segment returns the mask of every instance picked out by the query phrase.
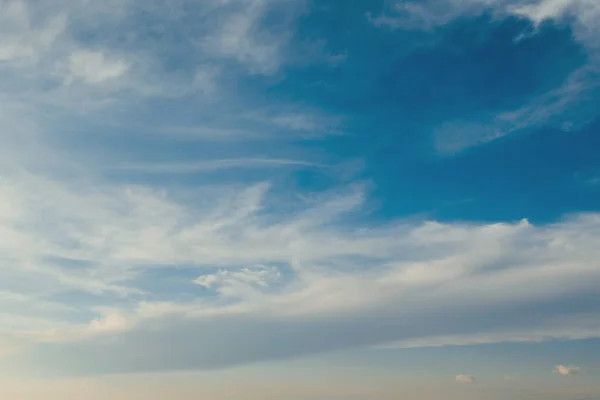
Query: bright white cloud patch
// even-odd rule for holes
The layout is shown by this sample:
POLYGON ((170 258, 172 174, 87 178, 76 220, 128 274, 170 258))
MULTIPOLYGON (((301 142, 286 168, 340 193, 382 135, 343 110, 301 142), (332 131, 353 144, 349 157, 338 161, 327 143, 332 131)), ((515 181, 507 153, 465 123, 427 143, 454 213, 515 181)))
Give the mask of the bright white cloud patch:
POLYGON ((572 366, 558 365, 554 367, 554 372, 557 374, 566 376, 567 375, 571 375, 579 373, 581 370, 581 368, 577 366, 572 366))

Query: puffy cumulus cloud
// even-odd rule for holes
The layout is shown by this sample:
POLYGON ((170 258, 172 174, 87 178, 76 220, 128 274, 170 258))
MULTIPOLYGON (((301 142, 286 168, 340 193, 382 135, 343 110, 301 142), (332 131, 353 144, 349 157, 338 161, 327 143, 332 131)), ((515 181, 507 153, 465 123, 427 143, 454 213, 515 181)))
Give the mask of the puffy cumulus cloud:
POLYGON ((579 373, 581 370, 581 368, 577 366, 572 366, 558 365, 554 367, 554 373, 565 376, 579 373))
POLYGON ((475 379, 472 375, 460 374, 455 377, 456 382, 464 384, 470 384, 475 383, 476 380, 475 379))

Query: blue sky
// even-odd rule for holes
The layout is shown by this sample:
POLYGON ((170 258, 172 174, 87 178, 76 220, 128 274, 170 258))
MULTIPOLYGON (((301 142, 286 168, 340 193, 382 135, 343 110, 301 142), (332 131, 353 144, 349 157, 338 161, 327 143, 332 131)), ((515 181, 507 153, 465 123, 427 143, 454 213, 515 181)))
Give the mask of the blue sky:
POLYGON ((599 372, 600 192, 600 112, 600 3, 595 0, 175 0, 40 1, 0 0, 0 380, 14 399, 75 398, 83 391, 99 398, 249 398, 305 399, 417 397, 573 399, 600 395, 599 372))

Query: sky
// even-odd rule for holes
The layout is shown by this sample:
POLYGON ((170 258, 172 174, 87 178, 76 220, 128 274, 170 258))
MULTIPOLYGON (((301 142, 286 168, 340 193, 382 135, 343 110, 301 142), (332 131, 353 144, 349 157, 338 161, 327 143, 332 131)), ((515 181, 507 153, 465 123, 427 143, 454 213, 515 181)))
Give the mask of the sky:
POLYGON ((66 399, 163 400, 177 398, 311 400, 356 399, 474 399, 573 400, 600 396, 600 77, 600 1, 589 0, 0 0, 0 393, 13 400, 66 399))

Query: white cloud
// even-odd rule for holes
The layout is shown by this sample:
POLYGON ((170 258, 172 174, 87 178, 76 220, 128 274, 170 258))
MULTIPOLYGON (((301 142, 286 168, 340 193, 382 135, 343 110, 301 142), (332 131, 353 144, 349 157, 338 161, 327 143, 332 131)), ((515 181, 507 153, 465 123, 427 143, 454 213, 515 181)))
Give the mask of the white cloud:
POLYGON ((517 4, 510 7, 511 11, 515 14, 525 16, 538 24, 545 20, 559 17, 565 14, 570 7, 587 2, 588 1, 568 0, 543 0, 536 3, 522 4, 517 4))
POLYGON ((93 332, 103 332, 120 331, 125 329, 128 325, 128 321, 126 317, 117 311, 115 312, 109 312, 104 314, 101 319, 97 319, 90 322, 89 329, 93 332))
MULTIPOLYGON (((217 83, 226 69, 227 80, 234 81, 238 73, 275 73, 282 62, 282 53, 296 14, 292 12, 278 24, 278 30, 272 33, 264 26, 262 18, 279 1, 206 1, 200 5, 192 0, 185 0, 176 4, 163 5, 136 0, 114 1, 82 5, 68 0, 34 3, 19 0, 9 1, 3 0, 0 4, 0 59, 3 76, 11 77, 2 82, 3 93, 10 91, 15 97, 26 94, 28 105, 59 107, 75 111, 136 104, 141 99, 149 97, 162 97, 175 98, 203 93, 209 100, 218 93, 221 98, 226 97, 217 83), (198 27, 173 43, 148 39, 152 35, 181 29, 186 19, 193 16, 198 22, 198 27), (170 67, 165 56, 174 46, 183 49, 186 57, 176 69, 170 67), (130 25, 132 21, 142 14, 155 16, 155 23, 130 25), (119 92, 119 96, 106 97, 106 91, 119 92), (119 37, 119 32, 127 32, 126 37, 119 37), (230 64, 233 59, 242 69, 230 64), (212 23, 218 20, 226 23, 212 23), (65 89, 63 82, 69 83, 65 89)), ((291 10, 296 6, 291 2, 286 7, 291 10)))
MULTIPOLYGON (((44 152, 20 152, 10 167, 3 163, 0 184, 0 252, 3 258, 0 287, 10 311, 0 322, 8 349, 5 363, 43 368, 58 364, 67 372, 108 372, 171 368, 210 368, 359 346, 373 346, 396 341, 406 347, 536 339, 599 337, 598 317, 583 304, 577 319, 567 320, 559 309, 552 315, 505 313, 506 307, 552 303, 557 298, 594 292, 600 272, 597 266, 600 216, 593 214, 574 216, 553 224, 535 226, 526 221, 493 224, 390 221, 386 224, 346 225, 348 215, 362 215, 368 207, 366 189, 358 183, 320 194, 292 193, 276 185, 198 183, 193 190, 167 189, 159 182, 137 185, 108 181, 73 163, 54 145, 44 142, 44 152), (30 173, 14 165, 27 166, 29 157, 45 159, 50 153, 59 157, 62 163, 30 173), (170 293, 156 286, 156 274, 179 283, 170 293), (75 304, 69 296, 83 296, 88 302, 75 304), (162 353, 165 341, 172 343, 170 356, 162 353), (98 360, 78 366, 81 359, 98 360)), ((22 126, 35 131, 36 123, 22 126)))
MULTIPOLYGON (((345 213, 360 213, 366 198, 360 187, 351 187, 313 199, 302 200, 278 212, 276 196, 266 184, 242 189, 206 185, 198 190, 198 201, 179 202, 175 193, 156 188, 101 183, 85 185, 38 176, 22 175, 2 180, 3 209, 19 211, 2 214, 1 251, 9 267, 4 269, 3 284, 29 298, 73 291, 95 293, 96 302, 78 309, 89 318, 57 312, 44 313, 47 321, 30 330, 27 339, 45 343, 32 354, 42 366, 47 352, 64 356, 64 368, 69 369, 75 354, 99 360, 83 369, 97 370, 164 368, 167 362, 159 350, 167 332, 182 336, 171 349, 175 367, 206 368, 213 363, 225 365, 356 346, 370 346, 394 341, 404 343, 404 347, 454 344, 565 338, 597 337, 600 331, 591 309, 582 308, 578 319, 568 320, 559 310, 552 317, 503 312, 508 307, 543 304, 557 298, 593 292, 600 273, 596 263, 600 216, 593 214, 575 216, 556 224, 534 226, 527 222, 492 224, 393 223, 383 226, 344 227, 345 213), (160 267, 161 273, 175 279, 182 265, 197 271, 195 283, 208 289, 209 294, 161 302, 143 300, 158 294, 142 285, 148 275, 160 267), (124 361, 119 354, 144 354, 140 362, 124 361), (207 345, 191 352, 187 335, 207 345), (99 308, 120 303, 126 303, 95 316, 99 308), (78 260, 82 267, 65 266, 67 260, 78 260), (391 326, 388 321, 401 321, 399 326, 391 326), (276 341, 281 345, 264 347, 276 341)), ((193 291, 194 282, 182 281, 180 290, 193 291)), ((10 362, 26 362, 16 353, 10 362)))
POLYGON ((471 375, 460 374, 455 377, 455 380, 459 383, 468 384, 475 383, 475 378, 471 375))
POLYGON ((554 367, 554 373, 561 375, 571 375, 579 373, 581 370, 581 368, 577 366, 570 366, 558 365, 554 367))
POLYGON ((261 74, 271 74, 277 71, 282 62, 281 48, 287 40, 287 33, 276 35, 264 29, 259 25, 270 2, 265 0, 253 0, 244 2, 236 2, 240 7, 226 18, 215 33, 201 40, 205 50, 216 55, 233 58, 247 67, 251 72, 261 74))
POLYGON ((510 13, 530 19, 537 25, 544 21, 552 19, 562 21, 566 18, 571 17, 575 18, 574 27, 576 36, 584 43, 592 48, 596 48, 600 43, 597 36, 600 31, 600 3, 594 0, 541 0, 534 2, 512 1, 505 9, 510 13))
POLYGON ((379 16, 368 16, 374 25, 396 29, 413 29, 430 30, 449 23, 462 16, 477 16, 489 11, 495 18, 504 18, 508 16, 516 16, 528 19, 537 27, 543 22, 549 20, 570 24, 574 32, 574 38, 586 46, 590 55, 589 65, 574 72, 562 86, 545 94, 516 110, 501 112, 490 120, 484 117, 484 121, 449 121, 434 129, 434 140, 436 149, 442 153, 454 153, 466 148, 486 143, 523 129, 551 123, 569 130, 588 122, 591 116, 596 115, 597 111, 591 111, 573 121, 561 117, 574 106, 590 100, 589 95, 600 83, 598 75, 600 36, 600 2, 592 0, 435 0, 419 1, 401 0, 394 3, 389 11, 379 16))
POLYGON ((65 14, 61 13, 50 18, 43 24, 39 26, 34 25, 26 2, 17 0, 15 1, 4 1, 0 2, 0 61, 13 63, 18 66, 23 62, 38 60, 55 42, 66 26, 67 19, 65 14))
MULTIPOLYGON (((299 138, 318 139, 341 135, 344 133, 344 119, 338 116, 326 114, 312 108, 293 106, 286 104, 278 104, 277 107, 249 107, 241 112, 237 111, 225 114, 222 119, 218 119, 212 114, 207 114, 205 118, 211 122, 217 120, 214 124, 209 123, 198 125, 172 125, 160 126, 150 130, 153 134, 167 135, 172 138, 189 141, 238 142, 249 142, 277 140, 281 142, 297 140, 299 138)), ((248 164, 258 166, 264 162, 256 158, 247 157, 248 164)), ((283 158, 273 159, 276 164, 280 160, 284 164, 289 162, 296 163, 296 161, 283 158)), ((224 160, 225 164, 234 163, 244 163, 243 159, 224 160)), ((265 165, 272 162, 265 158, 265 165)))
POLYGON ((542 95, 520 108, 499 113, 489 120, 480 123, 476 122, 453 121, 444 123, 434 129, 435 148, 441 153, 455 153, 469 147, 487 143, 505 136, 522 129, 539 127, 545 124, 553 124, 571 129, 575 126, 587 123, 589 119, 596 111, 584 112, 574 117, 566 115, 569 109, 586 101, 590 93, 600 85, 600 81, 597 68, 587 66, 572 72, 562 86, 542 95))
POLYGON ((561 20, 566 17, 575 17, 576 23, 575 27, 577 35, 583 40, 592 39, 591 33, 600 29, 600 6, 596 0, 453 0, 427 0, 422 2, 409 0, 402 0, 394 2, 389 12, 379 16, 369 16, 372 22, 379 26, 387 26, 392 28, 413 29, 431 29, 448 23, 461 16, 476 16, 486 12, 491 12, 498 17, 503 17, 507 15, 515 15, 530 19, 534 24, 538 25, 542 22, 550 19, 561 20))
POLYGON ((94 84, 100 84, 106 81, 121 77, 127 72, 130 66, 127 62, 117 59, 108 59, 104 53, 99 51, 90 51, 84 50, 72 53, 69 58, 68 66, 70 75, 67 79, 68 83, 72 78, 81 79, 87 83, 94 84))
MULTIPOLYGON (((31 23, 29 4, 6 13, 33 50, 28 54, 5 53, 11 60, 36 60, 24 69, 5 67, 16 78, 1 81, 0 134, 3 140, 0 161, 0 304, 8 306, 0 321, 5 365, 63 369, 70 373, 130 371, 147 369, 208 368, 354 347, 396 343, 425 346, 434 343, 518 340, 525 338, 575 338, 599 336, 595 317, 584 303, 576 320, 560 325, 563 311, 552 309, 551 315, 507 313, 506 308, 552 304, 557 298, 594 293, 600 274, 597 264, 600 218, 598 214, 574 215, 552 224, 533 225, 525 220, 514 223, 442 223, 433 221, 348 224, 348 217, 363 217, 369 208, 365 187, 359 183, 344 185, 319 194, 291 191, 279 182, 219 182, 200 180, 185 189, 149 179, 138 184, 107 179, 90 159, 96 148, 70 154, 63 131, 73 125, 54 124, 54 118, 43 119, 49 104, 70 117, 80 103, 116 101, 129 119, 137 119, 134 110, 147 97, 215 92, 212 58, 241 63, 254 73, 275 73, 283 61, 282 37, 258 34, 266 3, 244 1, 231 10, 219 8, 226 23, 216 31, 199 32, 197 38, 212 52, 209 60, 197 60, 183 74, 165 74, 160 65, 161 49, 134 40, 129 52, 113 43, 84 44, 70 29, 78 21, 94 22, 94 16, 122 28, 131 9, 116 7, 114 16, 95 1, 90 10, 53 6, 31 23), (53 35, 38 41, 39 33, 61 14, 69 22, 53 35), (75 78, 69 88, 62 84, 65 75, 75 78), (180 88, 196 85, 190 92, 180 88)), ((280 131, 329 131, 329 117, 282 106, 261 113, 229 107, 217 115, 205 95, 197 111, 216 123, 199 126, 205 134, 242 131, 255 133, 270 124, 280 131), (223 119, 245 122, 223 129, 223 119)), ((290 157, 254 158, 236 156, 184 164, 129 165, 132 170, 179 173, 270 165, 308 166, 290 157)), ((118 124, 116 108, 94 112, 103 130, 118 124)), ((149 122, 139 130, 152 130, 149 122)))
POLYGON ((210 172, 228 169, 251 168, 281 168, 286 166, 293 167, 306 167, 311 166, 315 167, 319 165, 301 160, 258 158, 243 158, 239 159, 205 160, 193 162, 166 164, 160 164, 154 163, 146 165, 141 164, 116 166, 110 167, 110 169, 121 171, 137 171, 147 173, 166 173, 181 174, 205 172, 210 172))
POLYGON ((483 331, 476 334, 468 334, 441 336, 424 336, 420 338, 405 340, 382 345, 383 348, 409 348, 455 346, 467 346, 507 342, 524 343, 539 343, 554 340, 574 340, 600 336, 600 323, 596 323, 592 320, 598 317, 594 314, 576 316, 572 318, 564 317, 550 319, 543 322, 536 321, 535 327, 524 324, 518 328, 506 330, 499 330, 487 332, 483 331))
POLYGON ((263 266, 259 265, 254 267, 247 267, 237 270, 221 270, 215 274, 203 275, 193 280, 197 284, 209 288, 216 288, 220 295, 225 297, 246 298, 256 292, 260 292, 267 289, 273 284, 277 284, 281 277, 281 272, 275 267, 263 266))

